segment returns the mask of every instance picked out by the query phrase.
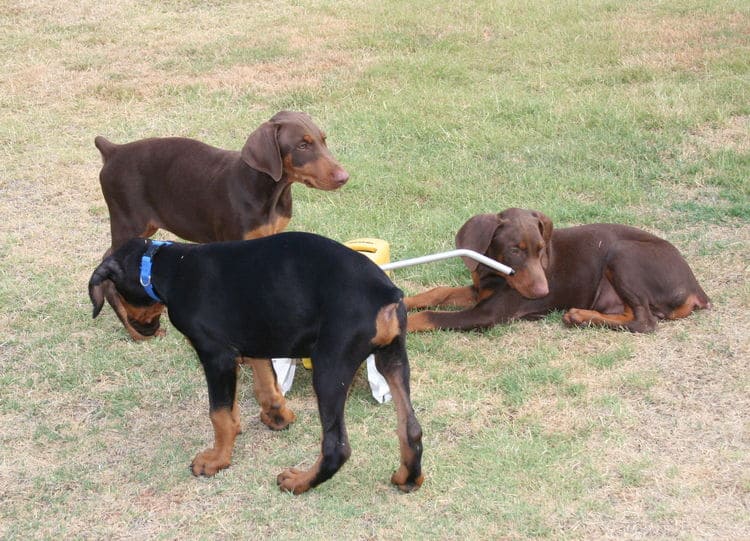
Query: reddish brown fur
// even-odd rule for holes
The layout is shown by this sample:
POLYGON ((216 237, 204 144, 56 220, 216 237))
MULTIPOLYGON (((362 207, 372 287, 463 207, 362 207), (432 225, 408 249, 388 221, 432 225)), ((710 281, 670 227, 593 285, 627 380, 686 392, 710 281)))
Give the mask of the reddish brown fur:
MULTIPOLYGON (((196 242, 254 239, 284 231, 292 215, 291 185, 296 181, 322 190, 334 190, 346 183, 349 176, 328 150, 325 135, 306 113, 282 111, 253 131, 240 152, 219 149, 187 138, 152 138, 119 145, 99 137, 94 141, 104 160, 100 176, 102 191, 110 212, 111 247, 105 254, 105 258, 129 238, 150 236, 164 228, 184 239, 196 242)), ((136 341, 161 332, 143 334, 129 322, 140 317, 123 305, 111 286, 105 286, 105 296, 129 333, 136 341)))
POLYGON ((405 304, 411 309, 450 305, 466 308, 457 312, 424 311, 409 315, 408 330, 417 331, 443 328, 462 329, 482 328, 513 319, 535 319, 553 310, 568 310, 563 319, 565 323, 577 325, 589 324, 629 329, 634 332, 654 331, 658 319, 684 318, 696 309, 711 307, 709 299, 696 280, 690 268, 674 246, 666 241, 639 229, 616 224, 595 224, 554 230, 550 219, 539 212, 520 209, 509 209, 499 214, 475 216, 462 227, 456 238, 457 247, 472 249, 514 268, 516 274, 505 277, 471 260, 464 260, 472 274, 473 286, 458 288, 442 287, 405 299, 405 304))

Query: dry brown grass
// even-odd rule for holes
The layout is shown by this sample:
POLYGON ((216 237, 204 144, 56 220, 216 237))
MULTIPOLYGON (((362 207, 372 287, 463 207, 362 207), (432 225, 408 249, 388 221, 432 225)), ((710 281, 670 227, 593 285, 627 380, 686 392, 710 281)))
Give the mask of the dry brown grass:
MULTIPOLYGON (((747 17, 740 13, 718 14, 707 12, 702 16, 686 15, 658 14, 657 10, 641 11, 635 10, 628 15, 613 21, 613 32, 617 37, 623 52, 621 60, 623 67, 644 67, 659 71, 682 70, 698 71, 705 70, 710 62, 727 54, 725 36, 730 32, 746 37, 750 32, 747 17)), ((741 39, 737 39, 737 45, 742 43, 741 39)))
MULTIPOLYGON (((332 196, 295 190, 296 226, 324 204, 326 227, 361 225, 357 211, 370 203, 360 183, 369 182, 374 191, 397 148, 377 149, 375 129, 347 117, 371 101, 373 116, 385 108, 386 93, 399 94, 403 82, 390 71, 392 62, 431 46, 429 39, 407 52, 364 47, 354 38, 383 29, 406 42, 420 29, 384 16, 367 2, 342 3, 341 13, 322 2, 241 3, 203 2, 132 3, 116 2, 0 2, 0 49, 5 67, 0 82, 0 487, 0 538, 468 538, 750 538, 750 337, 750 224, 738 217, 687 223, 664 201, 647 200, 628 209, 679 245, 714 302, 713 310, 663 325, 651 336, 564 327, 555 319, 520 323, 486 333, 438 333, 410 338, 413 398, 425 429, 427 481, 420 491, 404 498, 387 481, 397 456, 393 408, 372 405, 363 377, 357 378, 348 409, 353 458, 331 482, 298 499, 277 492, 273 477, 285 466, 312 461, 319 443, 316 408, 307 373, 301 372, 289 399, 300 420, 289 432, 271 433, 260 425, 247 374, 243 375, 243 434, 238 440, 234 466, 214 479, 193 479, 185 466, 210 439, 205 384, 189 345, 171 328, 163 341, 129 343, 110 312, 92 322, 84 285, 108 242, 108 219, 96 179, 101 164, 92 137, 103 131, 117 140, 154 135, 194 135, 216 144, 239 145, 248 131, 301 91, 318 120, 353 135, 351 141, 339 141, 354 177, 345 194, 332 196), (561 375, 559 381, 530 381, 516 402, 502 384, 528 361, 561 375), (377 88, 356 88, 343 98, 326 90, 354 84, 374 66, 393 79, 377 88), (376 172, 359 172, 380 159, 376 172), (611 367, 596 361, 613 357, 611 367)), ((622 54, 618 68, 646 68, 654 73, 687 72, 700 80, 714 61, 746 42, 748 16, 718 13, 658 15, 644 7, 607 23, 622 54)), ((729 104, 714 96, 713 113, 692 123, 681 145, 670 147, 664 169, 672 175, 675 161, 698 162, 724 149, 735 155, 748 153, 748 114, 723 114, 729 104)), ((722 209, 723 188, 706 182, 706 168, 665 188, 670 198, 722 209)), ((512 37, 507 25, 488 16, 477 24, 479 44, 512 37)), ((687 99, 675 106, 659 95, 648 95, 655 108, 680 114, 698 107, 687 99)), ((403 223, 414 208, 407 202, 380 210, 394 223, 403 223)), ((437 149, 423 158, 453 169, 450 153, 437 149)), ((405 246, 426 232, 406 226, 395 242, 405 246)), ((400 200, 408 179, 401 176, 382 199, 400 200)), ((419 212, 434 212, 435 193, 423 188, 419 212)), ((436 13, 430 12, 430 39, 445 39, 436 13)), ((406 146, 397 125, 384 121, 379 129, 406 146)), ((468 31, 452 8, 443 27, 468 31)), ((493 163, 476 163, 485 178, 497 178, 493 163)), ((400 285, 411 292, 426 286, 395 276, 400 285)), ((464 170, 440 182, 473 182, 464 170)), ((447 100, 438 86, 423 103, 447 100)), ((597 194, 581 194, 583 204, 598 204, 597 194)), ((534 64, 538 51, 515 51, 534 64)), ((505 193, 473 195, 502 202, 505 193)), ((418 106, 410 102, 401 107, 418 118, 418 106)), ((466 94, 488 90, 472 82, 466 94)))

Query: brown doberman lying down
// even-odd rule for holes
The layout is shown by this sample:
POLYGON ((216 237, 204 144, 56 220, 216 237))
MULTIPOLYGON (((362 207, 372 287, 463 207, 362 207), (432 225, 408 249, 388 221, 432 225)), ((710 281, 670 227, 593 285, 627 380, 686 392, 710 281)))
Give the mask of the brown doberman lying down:
POLYGON ((676 319, 686 317, 696 309, 710 308, 710 300, 700 286, 687 263, 672 244, 647 232, 628 226, 613 224, 592 224, 553 230, 551 219, 537 211, 512 208, 499 213, 475 216, 463 225, 456 237, 456 247, 472 249, 513 268, 516 274, 506 277, 468 258, 463 258, 472 275, 473 285, 465 287, 441 287, 404 299, 408 309, 416 309, 434 306, 457 306, 466 309, 452 312, 422 311, 408 315, 408 330, 451 329, 463 330, 485 328, 514 319, 537 319, 554 310, 567 310, 562 319, 569 325, 598 325, 638 332, 655 331, 657 319, 676 319))
MULTIPOLYGON (((111 230, 111 247, 105 254, 105 258, 131 237, 150 237, 159 229, 165 229, 186 240, 202 243, 214 241, 252 239, 280 232, 287 226, 292 214, 291 186, 295 181, 321 190, 334 190, 345 184, 350 176, 331 155, 326 145, 326 137, 306 113, 281 111, 251 133, 241 151, 222 150, 188 138, 153 138, 117 145, 100 136, 94 140, 104 162, 100 175, 102 191, 109 209, 111 230)), ((110 285, 105 286, 107 299, 132 337, 137 340, 147 336, 134 320, 130 321, 117 293, 110 285)))

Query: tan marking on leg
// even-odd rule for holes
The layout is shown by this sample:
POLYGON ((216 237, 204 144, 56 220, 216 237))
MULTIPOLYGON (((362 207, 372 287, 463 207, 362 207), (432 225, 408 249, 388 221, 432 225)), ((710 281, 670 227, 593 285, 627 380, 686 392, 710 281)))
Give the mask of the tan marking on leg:
POLYGON ((398 307, 398 303, 392 303, 380 309, 375 320, 376 333, 370 343, 379 346, 384 346, 390 344, 394 338, 400 334, 398 317, 396 312, 398 307))
POLYGON ((392 475, 391 482, 404 492, 410 492, 419 488, 425 479, 421 471, 420 457, 417 456, 409 440, 415 444, 421 446, 422 433, 414 415, 409 398, 400 378, 394 377, 389 373, 386 378, 390 388, 396 408, 398 421, 397 434, 399 439, 400 457, 400 466, 392 475), (419 468, 419 475, 413 480, 408 479, 413 475, 415 468, 419 468), (409 434, 410 428, 417 433, 409 434))
POLYGON ((286 401, 279 387, 270 359, 250 358, 242 358, 241 362, 251 365, 253 372, 254 393, 261 409, 260 418, 263 423, 273 430, 281 430, 287 428, 296 418, 295 414, 286 407, 286 401))
POLYGON ((573 308, 564 314, 563 319, 565 323, 572 325, 581 325, 586 324, 611 327, 622 327, 634 320, 634 314, 632 308, 626 305, 622 314, 605 314, 597 311, 573 308))
POLYGON ((309 490, 312 482, 318 475, 323 458, 321 454, 315 464, 309 470, 301 470, 294 468, 288 468, 282 471, 277 477, 277 483, 280 489, 286 491, 290 492, 295 495, 301 494, 309 490))
POLYGON ((687 298, 682 305, 678 307, 669 314, 666 318, 672 320, 682 318, 689 316, 695 309, 702 307, 702 304, 696 294, 690 294, 687 298))
POLYGON ((231 412, 232 422, 236 426, 237 430, 237 435, 241 434, 242 432, 240 417, 239 402, 239 394, 236 389, 235 394, 235 398, 231 412))
POLYGON ((436 329, 436 325, 430 321, 429 312, 418 312, 413 314, 409 314, 407 318, 407 332, 416 332, 436 329))
POLYGON ((416 309, 430 307, 448 306, 467 307, 473 306, 477 301, 476 290, 470 286, 462 287, 451 287, 441 286, 419 294, 403 299, 407 309, 416 309))
POLYGON ((211 412, 210 416, 215 434, 214 446, 197 454, 191 465, 192 475, 201 476, 213 476, 219 471, 230 466, 235 439, 240 430, 238 413, 228 408, 221 408, 211 412))

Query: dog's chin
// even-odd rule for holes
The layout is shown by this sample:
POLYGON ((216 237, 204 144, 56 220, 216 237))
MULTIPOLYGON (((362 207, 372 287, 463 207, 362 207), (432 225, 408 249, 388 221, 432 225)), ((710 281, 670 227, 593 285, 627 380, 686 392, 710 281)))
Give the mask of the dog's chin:
POLYGON ((152 337, 159 331, 160 327, 160 318, 157 316, 156 318, 147 323, 145 323, 129 318, 128 319, 129 324, 141 335, 147 337, 152 337))
POLYGON ((304 177, 300 177, 299 181, 307 187, 324 191, 333 191, 338 189, 342 187, 347 181, 321 181, 317 179, 313 179, 304 177))
POLYGON ((525 298, 532 300, 539 299, 545 297, 549 294, 549 290, 545 290, 543 291, 528 291, 518 292, 525 298))

